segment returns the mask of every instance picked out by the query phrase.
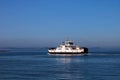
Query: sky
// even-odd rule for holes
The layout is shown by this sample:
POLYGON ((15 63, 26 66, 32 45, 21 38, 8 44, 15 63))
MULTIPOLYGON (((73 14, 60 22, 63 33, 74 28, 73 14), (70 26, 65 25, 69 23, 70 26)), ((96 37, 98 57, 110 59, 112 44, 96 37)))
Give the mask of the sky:
POLYGON ((120 0, 0 0, 0 48, 11 47, 46 47, 55 46, 59 45, 62 41, 64 41, 68 38, 72 40, 77 44, 81 46, 91 47, 120 48, 120 0))

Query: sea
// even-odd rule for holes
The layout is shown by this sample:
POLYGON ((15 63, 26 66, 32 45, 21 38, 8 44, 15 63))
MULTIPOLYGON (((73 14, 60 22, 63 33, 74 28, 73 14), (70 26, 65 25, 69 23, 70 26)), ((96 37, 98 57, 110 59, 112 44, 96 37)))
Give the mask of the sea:
POLYGON ((7 52, 0 52, 0 80, 120 80, 120 52, 90 52, 86 55, 49 55, 47 51, 47 49, 33 49, 35 50, 27 49, 13 49, 7 52))

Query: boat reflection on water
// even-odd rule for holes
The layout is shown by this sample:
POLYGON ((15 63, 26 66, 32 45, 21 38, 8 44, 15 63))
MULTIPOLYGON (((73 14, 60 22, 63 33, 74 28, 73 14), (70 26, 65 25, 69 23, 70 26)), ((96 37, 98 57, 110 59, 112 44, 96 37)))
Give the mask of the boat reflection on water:
POLYGON ((67 57, 63 57, 61 58, 56 58, 57 61, 62 63, 66 63, 67 65, 67 63, 71 63, 72 59, 73 58, 67 57))
POLYGON ((86 63, 86 57, 85 57, 83 53, 83 55, 79 54, 53 54, 51 55, 50 53, 50 57, 54 59, 53 60, 55 63, 55 67, 60 74, 58 75, 57 73, 56 76, 58 76, 58 79, 63 80, 73 80, 75 75, 76 77, 74 78, 77 79, 84 79, 84 73, 86 73, 86 71, 81 72, 83 71, 81 70, 85 68, 83 67, 85 67, 83 63, 86 63), (80 73, 78 74, 76 75, 76 73, 80 73))
POLYGON ((49 55, 55 58, 55 60, 57 60, 59 62, 66 63, 79 62, 84 62, 86 60, 84 58, 86 57, 83 57, 88 55, 86 54, 87 55, 83 54, 49 54, 48 52, 49 55))

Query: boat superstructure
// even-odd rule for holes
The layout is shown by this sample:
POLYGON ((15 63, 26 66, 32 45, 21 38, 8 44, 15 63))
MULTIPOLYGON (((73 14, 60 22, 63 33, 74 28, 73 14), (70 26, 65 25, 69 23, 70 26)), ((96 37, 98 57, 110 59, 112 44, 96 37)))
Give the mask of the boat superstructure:
POLYGON ((64 42, 57 47, 55 48, 50 48, 48 51, 49 54, 84 54, 88 53, 88 49, 87 48, 79 47, 81 46, 74 45, 73 41, 69 40, 68 40, 64 42))

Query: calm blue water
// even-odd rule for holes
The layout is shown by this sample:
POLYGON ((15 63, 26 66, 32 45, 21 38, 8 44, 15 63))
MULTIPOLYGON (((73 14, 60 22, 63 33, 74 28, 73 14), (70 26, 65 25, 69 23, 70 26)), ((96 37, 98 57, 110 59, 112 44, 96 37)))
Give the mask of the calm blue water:
POLYGON ((46 49, 45 51, 41 50, 43 51, 19 51, 3 52, 5 53, 0 52, 0 80, 120 80, 120 53, 112 52, 114 53, 90 53, 86 56, 81 55, 67 56, 48 55, 46 49))

